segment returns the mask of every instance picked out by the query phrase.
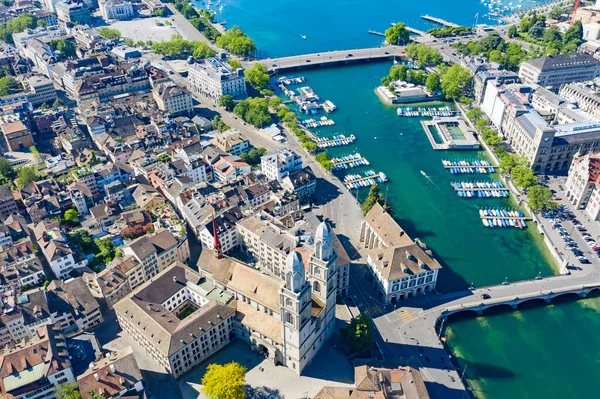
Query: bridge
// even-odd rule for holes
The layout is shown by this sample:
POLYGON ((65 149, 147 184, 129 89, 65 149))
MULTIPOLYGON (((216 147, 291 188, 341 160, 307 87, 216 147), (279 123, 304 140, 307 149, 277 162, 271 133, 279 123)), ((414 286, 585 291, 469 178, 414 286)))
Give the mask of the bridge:
POLYGON ((431 398, 455 399, 470 397, 466 392, 467 388, 463 382, 464 370, 458 370, 451 361, 440 337, 444 324, 449 316, 463 312, 472 312, 480 316, 487 309, 495 307, 504 307, 508 310, 517 309, 519 305, 528 302, 550 303, 553 299, 565 295, 570 295, 576 298, 583 298, 595 290, 600 290, 600 271, 595 270, 572 275, 556 276, 470 290, 437 296, 426 297, 428 304, 407 317, 404 310, 397 310, 373 319, 383 340, 378 345, 383 356, 400 359, 410 359, 410 364, 420 368, 431 398))
POLYGON ((277 58, 270 58, 257 61, 263 64, 272 72, 276 73, 290 70, 308 68, 319 66, 323 67, 328 66, 337 66, 341 65, 365 62, 390 60, 405 55, 403 46, 387 45, 381 47, 357 49, 351 50, 341 50, 277 58))
POLYGON ((441 25, 448 27, 459 27, 460 25, 450 22, 440 18, 435 17, 428 15, 422 15, 421 18, 428 21, 441 25))

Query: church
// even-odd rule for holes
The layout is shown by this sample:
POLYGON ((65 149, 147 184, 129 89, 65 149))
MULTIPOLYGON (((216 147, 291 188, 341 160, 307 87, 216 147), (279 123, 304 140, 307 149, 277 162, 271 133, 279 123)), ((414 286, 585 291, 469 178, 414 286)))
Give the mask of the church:
POLYGON ((234 318, 234 332, 236 337, 245 341, 254 349, 261 352, 277 364, 286 366, 300 375, 334 331, 338 265, 336 252, 334 250, 334 235, 327 223, 322 221, 316 230, 313 242, 303 243, 288 254, 284 265, 280 265, 280 270, 286 270, 280 277, 261 269, 260 261, 253 267, 235 259, 223 256, 217 251, 204 249, 198 262, 199 272, 213 283, 215 287, 233 296, 235 300, 236 314, 234 318))

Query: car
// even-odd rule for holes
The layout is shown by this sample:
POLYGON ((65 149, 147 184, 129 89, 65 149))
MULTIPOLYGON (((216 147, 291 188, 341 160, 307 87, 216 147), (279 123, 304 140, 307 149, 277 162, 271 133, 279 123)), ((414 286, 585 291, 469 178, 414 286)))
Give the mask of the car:
POLYGON ((383 54, 388 55, 389 55, 389 52, 386 52, 383 54))
POLYGON ((308 59, 304 62, 310 63, 312 61, 308 59))
POLYGON ((482 293, 484 294, 481 294, 481 298, 484 299, 489 299, 492 297, 488 294, 486 293, 482 293))
POLYGON ((272 64, 272 67, 277 67, 277 64, 273 63, 275 64, 272 64))
POLYGON ((577 225, 576 227, 578 231, 582 232, 586 232, 587 230, 586 228, 580 225, 577 225))
POLYGON ((346 56, 351 57, 353 57, 353 55, 354 54, 350 53, 346 56))
POLYGON ((583 264, 589 264, 591 263, 590 260, 584 257, 578 257, 579 261, 583 264))
POLYGON ((573 242, 568 242, 566 245, 571 248, 578 248, 578 247, 577 243, 573 242))

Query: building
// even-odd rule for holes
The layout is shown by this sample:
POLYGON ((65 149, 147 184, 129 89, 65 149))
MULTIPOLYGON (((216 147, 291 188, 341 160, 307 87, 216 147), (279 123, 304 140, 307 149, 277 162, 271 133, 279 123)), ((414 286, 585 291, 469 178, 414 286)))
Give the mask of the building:
POLYGON ((128 20, 134 18, 135 12, 133 6, 131 2, 127 0, 103 0, 99 1, 99 6, 101 13, 103 17, 106 21, 115 20, 128 20))
POLYGON ((171 115, 193 115, 193 98, 188 90, 173 83, 167 83, 155 86, 152 92, 154 98, 160 110, 166 112, 171 115))
POLYGON ((235 335, 250 345, 252 349, 259 351, 275 363, 283 365, 300 375, 311 362, 335 329, 335 308, 337 293, 337 255, 334 250, 331 232, 323 222, 316 231, 313 247, 298 247, 287 256, 285 263, 278 266, 278 270, 283 270, 283 278, 277 277, 265 271, 249 266, 231 258, 220 257, 209 250, 202 251, 198 264, 199 270, 220 289, 232 294, 236 300, 235 335))
POLYGON ((527 158, 532 169, 538 173, 546 173, 559 170, 568 170, 575 152, 582 154, 600 151, 600 122, 573 104, 541 86, 533 84, 513 84, 499 87, 489 81, 482 109, 510 145, 513 151, 527 158))
POLYGON ((375 285, 382 296, 384 303, 393 303, 420 293, 434 291, 441 265, 434 259, 430 250, 418 240, 413 241, 384 209, 381 205, 376 204, 366 216, 361 225, 361 242, 366 250, 368 269, 375 285))
POLYGON ((52 81, 46 77, 38 76, 32 76, 26 80, 26 86, 28 86, 29 90, 27 97, 32 106, 36 106, 40 105, 44 103, 53 103, 57 99, 57 95, 52 81))
POLYGON ((216 230, 218 237, 222 253, 227 253, 240 245, 239 234, 236 226, 239 220, 243 218, 241 211, 237 208, 231 208, 214 217, 214 220, 207 221, 202 227, 198 229, 199 234, 198 237, 202 245, 202 247, 214 250, 216 240, 214 234, 216 230))
POLYGON ((588 81, 600 76, 600 61, 589 54, 585 53, 574 53, 572 54, 563 54, 543 57, 521 63, 518 74, 522 82, 528 84, 536 84, 556 90, 558 90, 562 84, 574 82, 588 81))
POLYGON ((263 174, 270 180, 275 180, 280 181, 285 177, 292 173, 302 169, 302 158, 292 151, 287 150, 283 150, 275 154, 264 155, 261 159, 261 169, 263 174))
POLYGON ((308 203, 313 198, 315 193, 317 180, 309 165, 292 173, 291 173, 283 178, 281 182, 282 187, 291 192, 295 193, 300 199, 301 203, 308 203))
POLYGON ((76 263, 73 252, 69 246, 66 236, 60 229, 57 222, 40 222, 34 228, 34 233, 38 244, 43 254, 55 275, 57 279, 61 279, 68 275, 74 269, 79 266, 83 266, 87 265, 87 259, 76 263))
POLYGON ((49 326, 40 327, 32 339, 19 342, 16 346, 6 348, 0 357, 0 393, 5 397, 34 399, 43 398, 54 399, 56 389, 66 383, 75 383, 66 341, 64 336, 60 329, 49 326))
POLYGON ((578 209, 584 209, 587 214, 594 220, 599 220, 600 216, 600 157, 596 154, 588 154, 580 156, 576 156, 571 165, 565 185, 566 199, 570 202, 578 209))
POLYGON ((18 208, 15 200, 13 194, 8 185, 2 185, 0 188, 0 221, 4 221, 8 216, 19 213, 18 208))
POLYGON ((581 82, 566 84, 561 87, 558 95, 568 101, 576 103, 579 108, 596 118, 600 120, 600 95, 598 94, 600 91, 600 85, 595 84, 592 80, 592 82, 581 82))
POLYGON ((368 365, 361 364, 355 366, 354 373, 354 387, 332 387, 328 386, 321 389, 312 399, 365 399, 369 398, 378 399, 429 399, 427 389, 419 370, 409 366, 401 367, 394 366, 389 368, 375 367, 368 365))
POLYGON ((3 123, 0 126, 6 142, 10 151, 17 151, 29 148, 30 146, 34 145, 33 137, 29 129, 25 126, 21 120, 14 120, 14 121, 3 123))
POLYGON ((488 69, 486 68, 474 74, 473 84, 475 99, 476 103, 481 104, 485 96, 485 92, 488 82, 492 82, 497 86, 515 83, 520 83, 519 76, 514 72, 501 69, 488 69))
POLYGON ((222 96, 228 94, 234 96, 246 96, 246 87, 244 74, 242 68, 234 71, 230 65, 226 62, 215 58, 209 58, 200 63, 195 63, 190 66, 188 74, 189 89, 194 93, 207 97, 215 102, 222 96))
POLYGON ((107 353, 105 357, 91 363, 86 371, 77 377, 77 384, 83 399, 93 399, 99 396, 108 399, 122 397, 140 397, 144 390, 143 378, 131 347, 127 347, 120 350, 107 353))
POLYGON ((64 23, 81 24, 89 24, 91 20, 90 10, 84 1, 72 0, 61 0, 56 2, 55 7, 57 18, 64 23))
POLYGON ((130 284, 132 290, 143 283, 149 280, 160 271, 156 249, 152 243, 148 236, 142 236, 132 242, 128 246, 124 246, 123 253, 126 256, 131 256, 138 262, 139 266, 135 268, 135 273, 130 279, 130 284))
POLYGON ((46 295, 47 301, 53 324, 57 325, 66 333, 77 331, 86 331, 94 327, 103 322, 103 318, 98 301, 94 297, 90 291, 85 281, 81 278, 72 278, 66 281, 54 280, 48 285, 46 295))
POLYGON ((242 137, 242 135, 236 130, 229 130, 213 138, 211 141, 213 145, 223 151, 232 155, 238 156, 245 152, 248 152, 250 148, 250 144, 248 140, 242 137))
POLYGON ((231 295, 211 289, 205 278, 184 265, 179 263, 171 266, 127 296, 114 306, 119 324, 123 330, 135 341, 159 364, 176 378, 182 375, 228 344, 232 337, 235 309, 226 305, 231 299, 231 295))

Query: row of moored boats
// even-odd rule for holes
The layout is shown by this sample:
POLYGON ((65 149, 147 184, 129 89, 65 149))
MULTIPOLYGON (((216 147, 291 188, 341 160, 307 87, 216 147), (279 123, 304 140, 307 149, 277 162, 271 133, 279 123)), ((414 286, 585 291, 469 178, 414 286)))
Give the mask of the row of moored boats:
POLYGON ((344 177, 343 182, 349 190, 350 189, 364 187, 368 187, 376 183, 383 183, 388 181, 387 176, 382 172, 376 173, 373 169, 368 171, 364 172, 364 175, 358 174, 349 174, 344 177))
POLYGON ((449 170, 451 174, 470 174, 477 173, 486 174, 495 172, 495 167, 493 167, 489 161, 481 160, 468 161, 462 160, 456 161, 442 160, 443 165, 449 170))
POLYGON ((343 134, 339 134, 332 137, 315 137, 315 141, 320 148, 326 148, 342 146, 354 143, 356 137, 352 134, 348 137, 343 134))
POLYGON ((322 116, 322 117, 316 120, 311 118, 312 119, 303 120, 302 123, 304 126, 313 128, 327 126, 331 126, 335 124, 336 123, 332 120, 324 116, 322 116))
POLYGON ((448 106, 442 107, 399 107, 397 110, 397 115, 401 117, 412 117, 427 116, 431 117, 436 116, 448 117, 456 115, 458 112, 454 110, 448 106))
POLYGON ((526 227, 525 217, 523 212, 517 210, 495 209, 481 209, 479 212, 483 224, 487 227, 516 227, 521 229, 526 227))
POLYGON ((363 166, 367 166, 370 164, 368 160, 362 157, 360 153, 358 153, 349 155, 330 159, 333 163, 333 170, 336 171, 357 167, 363 166))

